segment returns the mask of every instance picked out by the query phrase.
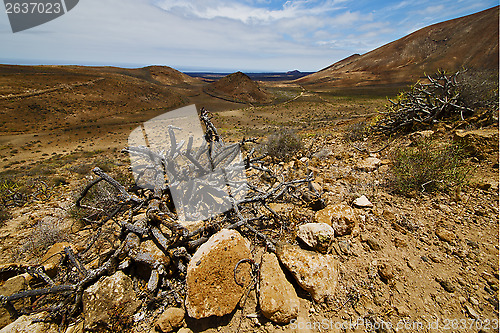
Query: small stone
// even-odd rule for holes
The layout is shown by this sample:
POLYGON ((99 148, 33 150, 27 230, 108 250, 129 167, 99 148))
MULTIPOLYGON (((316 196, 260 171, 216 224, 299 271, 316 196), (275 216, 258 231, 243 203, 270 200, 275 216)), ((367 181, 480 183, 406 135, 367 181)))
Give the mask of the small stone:
POLYGON ((185 324, 184 319, 185 313, 184 309, 172 307, 165 310, 160 316, 157 320, 155 325, 157 329, 164 333, 168 333, 173 331, 178 328, 182 327, 185 324))
POLYGON ((386 282, 387 282, 393 279, 394 277, 394 272, 391 265, 388 263, 382 263, 378 265, 378 272, 381 278, 386 282))
POLYGON ((297 317, 299 311, 300 301, 292 284, 287 279, 279 264, 278 260, 275 254, 269 253, 265 253, 262 258, 262 262, 260 272, 260 287, 259 302, 262 313, 265 317, 274 322, 282 324, 288 323, 293 319, 297 317))
POLYGON ((320 151, 313 154, 313 157, 315 157, 319 159, 323 159, 329 157, 333 155, 333 153, 331 149, 327 147, 323 148, 320 151))
POLYGON ((470 303, 476 306, 480 305, 479 304, 479 301, 475 298, 471 296, 470 298, 469 296, 469 299, 470 303))
POLYGON ((404 239, 397 237, 394 238, 394 243, 396 247, 400 248, 407 247, 408 243, 407 245, 406 239, 405 241, 404 239))
POLYGON ((455 287, 451 281, 447 279, 444 279, 436 277, 435 279, 446 291, 450 293, 454 293, 455 291, 455 287))
POLYGON ((380 165, 381 164, 381 160, 375 157, 370 157, 358 162, 356 166, 356 169, 361 170, 359 171, 371 172, 376 170, 380 165))
POLYGON ((363 208, 372 208, 373 206, 373 205, 368 199, 365 195, 363 195, 355 200, 354 200, 353 204, 358 207, 363 208))
POLYGON ((480 317, 478 313, 474 310, 472 306, 466 303, 464 306, 466 309, 468 314, 473 318, 478 319, 480 317))
POLYGON ((181 328, 176 332, 179 333, 193 333, 193 331, 191 329, 187 328, 181 328))
POLYGON ((409 307, 403 304, 398 304, 400 305, 396 305, 395 308, 400 317, 408 317, 410 316, 410 312, 409 307))
POLYGON ((440 255, 437 253, 432 252, 434 253, 428 253, 428 258, 432 260, 433 262, 438 263, 442 263, 444 260, 444 258, 440 255))
POLYGON ((377 251, 381 250, 382 247, 381 246, 378 242, 378 241, 371 237, 368 237, 366 240, 366 242, 370 248, 372 250, 377 251))
POLYGON ((354 209, 347 205, 343 203, 338 203, 340 204, 330 205, 323 209, 315 213, 315 218, 318 223, 325 223, 332 226, 334 230, 336 237, 345 235, 350 234, 358 229, 359 227, 358 217, 355 213, 354 209))
POLYGON ((440 227, 438 227, 435 232, 436 235, 440 240, 445 241, 449 243, 453 242, 455 238, 455 234, 452 232, 444 228, 440 227))
POLYGON ((275 212, 279 214, 286 214, 292 211, 294 207, 293 205, 286 203, 269 203, 269 207, 275 212))
POLYGON ((335 236, 334 229, 329 225, 325 223, 307 223, 300 226, 297 232, 297 237, 313 249, 322 253, 327 253, 331 246, 335 236))
POLYGON ((409 136, 409 138, 412 142, 414 144, 419 141, 430 137, 434 134, 434 131, 430 130, 423 130, 425 131, 420 131, 411 133, 409 136))
POLYGON ((315 182, 311 182, 310 185, 310 189, 314 194, 314 192, 321 193, 322 191, 322 186, 319 184, 315 182))
POLYGON ((338 281, 339 269, 339 264, 332 255, 325 255, 301 249, 300 247, 287 244, 278 244, 277 249, 277 255, 282 264, 290 271, 298 283, 304 290, 308 291, 316 302, 330 301, 333 300, 338 281))
POLYGON ((396 220, 396 215, 392 212, 387 210, 383 210, 382 213, 382 217, 386 220, 391 222, 396 220))
POLYGON ((190 232, 194 231, 204 226, 204 221, 202 220, 190 221, 186 221, 182 220, 184 221, 178 221, 178 223, 182 225, 184 227, 190 232))

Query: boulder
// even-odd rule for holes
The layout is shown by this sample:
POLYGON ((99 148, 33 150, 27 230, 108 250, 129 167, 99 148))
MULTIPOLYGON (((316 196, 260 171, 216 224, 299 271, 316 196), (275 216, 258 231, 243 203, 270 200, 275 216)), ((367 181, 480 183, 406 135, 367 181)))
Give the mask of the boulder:
POLYGON ((259 300, 260 308, 264 316, 270 320, 277 323, 284 324, 288 323, 293 319, 297 317, 299 309, 300 301, 293 286, 287 279, 279 264, 278 260, 275 254, 269 253, 265 253, 262 258, 262 262, 260 270, 260 289, 259 300))
POLYGON ((238 303, 244 292, 245 288, 251 282, 251 273, 249 265, 244 263, 239 266, 236 276, 239 284, 236 283, 234 270, 239 260, 252 258, 249 242, 234 230, 224 229, 210 237, 208 241, 199 247, 188 264, 186 281, 187 287, 187 293, 185 303, 186 309, 189 316, 196 319, 205 318, 213 315, 222 316, 231 313, 238 303))
POLYGON ((339 264, 332 255, 325 255, 310 251, 304 250, 299 247, 288 244, 279 244, 277 247, 277 255, 280 261, 292 274, 298 283, 304 290, 308 291, 316 302, 331 301, 334 295, 337 286, 339 271, 339 264))
POLYGON ((125 317, 133 315, 142 303, 137 298, 134 291, 132 280, 121 271, 117 271, 114 275, 103 277, 96 283, 89 287, 84 291, 82 300, 83 304, 83 311, 86 330, 96 329, 100 325, 105 325, 109 322, 113 312, 119 313, 120 316, 125 317))
POLYGON ((323 253, 327 253, 331 246, 335 235, 334 230, 329 224, 323 223, 305 223, 307 224, 300 225, 297 232, 297 237, 313 249, 319 252, 323 253))
POLYGON ((353 209, 349 206, 343 203, 338 203, 340 204, 330 205, 320 211, 316 212, 315 216, 316 222, 320 223, 324 223, 328 224, 332 226, 335 232, 335 236, 341 236, 349 234, 354 230, 358 228, 358 218, 353 209))
POLYGON ((156 329, 164 333, 171 332, 183 326, 185 323, 184 319, 185 313, 184 309, 172 307, 167 309, 161 314, 157 320, 155 325, 156 329))

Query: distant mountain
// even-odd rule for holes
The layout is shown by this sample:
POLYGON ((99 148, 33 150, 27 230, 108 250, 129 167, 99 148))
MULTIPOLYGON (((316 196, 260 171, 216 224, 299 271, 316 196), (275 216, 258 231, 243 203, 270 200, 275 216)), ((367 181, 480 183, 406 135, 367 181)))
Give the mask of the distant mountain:
POLYGON ((271 102, 273 98, 272 95, 261 89, 258 84, 247 75, 241 72, 237 72, 228 75, 208 85, 204 90, 207 94, 226 100, 244 103, 254 103, 263 104, 271 102))
POLYGON ((386 84, 414 82, 425 73, 432 73, 439 69, 455 71, 463 67, 481 70, 498 70, 499 62, 499 5, 490 9, 474 14, 425 27, 409 35, 362 55, 356 54, 335 63, 320 71, 297 80, 300 84, 339 86, 345 86, 386 84))

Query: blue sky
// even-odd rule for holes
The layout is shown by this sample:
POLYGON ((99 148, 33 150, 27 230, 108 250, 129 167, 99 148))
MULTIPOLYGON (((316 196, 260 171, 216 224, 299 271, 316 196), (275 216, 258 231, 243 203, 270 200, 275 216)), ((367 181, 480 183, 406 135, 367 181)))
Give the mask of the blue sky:
POLYGON ((296 69, 303 71, 316 71, 354 53, 364 53, 397 39, 428 25, 470 14, 498 5, 498 1, 486 0, 392 0, 379 1, 357 0, 304 0, 300 1, 252 0, 195 0, 191 1, 171 0, 81 0, 75 8, 66 14, 41 26, 13 34, 4 10, 0 14, 0 63, 29 64, 56 64, 111 65, 126 67, 140 67, 154 64, 167 65, 183 71, 286 71, 296 69))

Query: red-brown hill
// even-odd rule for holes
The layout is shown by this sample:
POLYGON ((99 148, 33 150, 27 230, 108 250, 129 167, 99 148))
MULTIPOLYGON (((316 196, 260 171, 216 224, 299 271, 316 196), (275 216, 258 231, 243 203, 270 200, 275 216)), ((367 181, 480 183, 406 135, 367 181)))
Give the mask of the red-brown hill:
POLYGON ((263 104, 271 102, 273 100, 273 96, 259 87, 258 83, 252 80, 245 74, 241 72, 237 72, 228 75, 209 85, 203 90, 208 94, 226 100, 244 103, 252 103, 263 104))
POLYGON ((402 38, 362 55, 355 54, 332 65, 318 72, 297 80, 301 84, 337 86, 357 86, 414 82, 424 73, 432 73, 439 69, 444 69, 448 71, 455 71, 464 67, 473 69, 498 71, 499 47, 499 6, 470 15, 428 26, 402 38))
POLYGON ((0 132, 35 132, 46 129, 69 128, 89 125, 96 122, 133 122, 146 120, 156 112, 181 106, 190 102, 186 91, 190 84, 202 82, 169 67, 161 67, 157 66, 134 69, 112 67, 56 66, 30 66, 0 65, 0 132))

